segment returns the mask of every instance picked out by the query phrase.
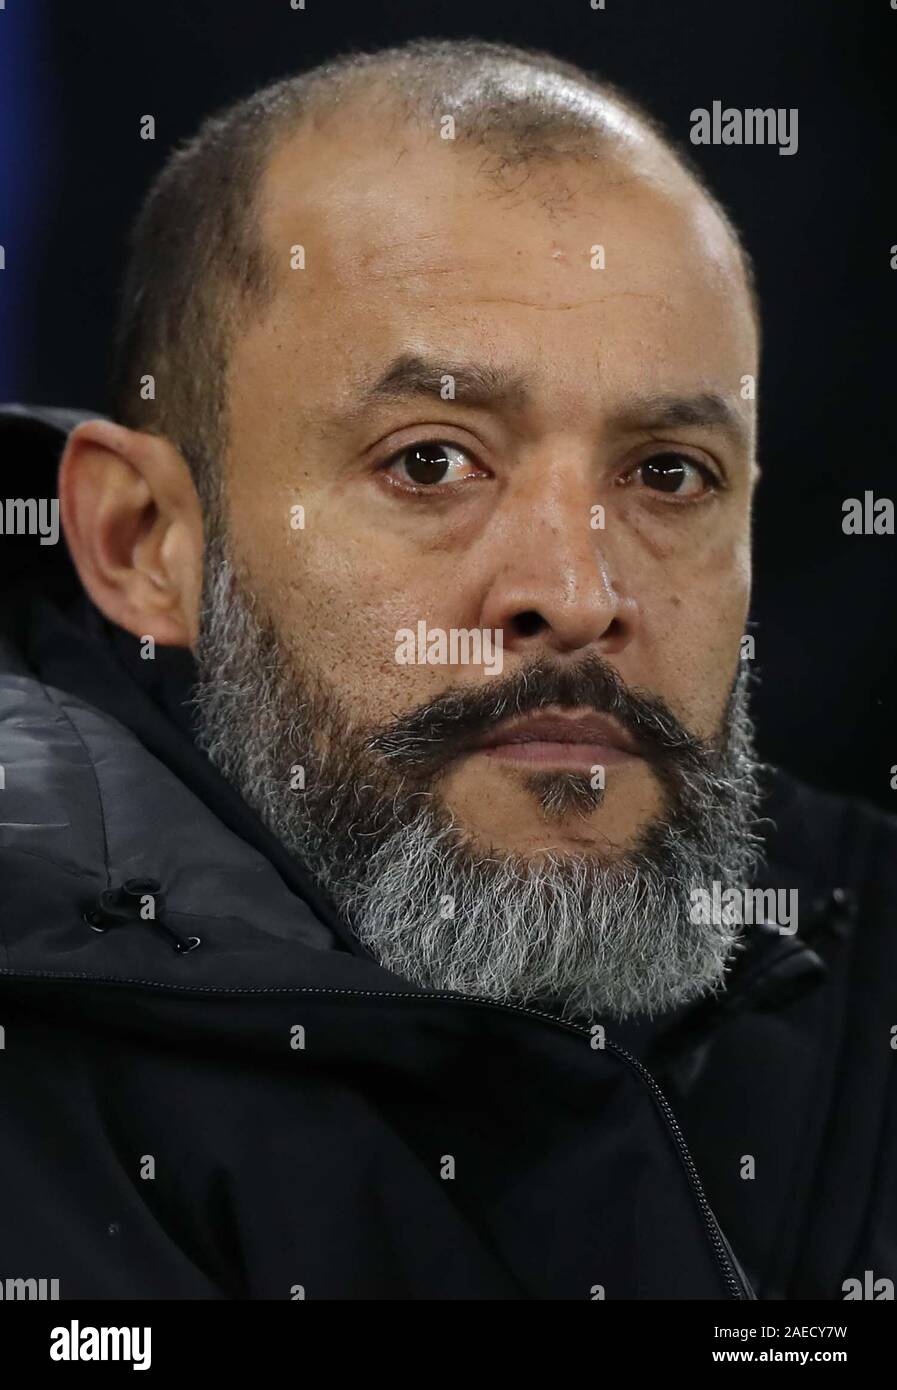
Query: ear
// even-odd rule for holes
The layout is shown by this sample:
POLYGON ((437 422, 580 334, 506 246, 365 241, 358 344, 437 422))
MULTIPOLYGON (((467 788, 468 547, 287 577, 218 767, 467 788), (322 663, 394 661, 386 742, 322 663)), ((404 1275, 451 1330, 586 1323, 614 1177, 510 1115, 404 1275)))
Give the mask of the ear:
POLYGON ((78 424, 68 438, 59 471, 60 516, 70 552, 85 591, 108 619, 137 636, 152 636, 160 645, 193 646, 197 640, 202 577, 203 535, 201 506, 188 466, 179 451, 164 437, 132 430, 106 420, 95 419, 78 424))

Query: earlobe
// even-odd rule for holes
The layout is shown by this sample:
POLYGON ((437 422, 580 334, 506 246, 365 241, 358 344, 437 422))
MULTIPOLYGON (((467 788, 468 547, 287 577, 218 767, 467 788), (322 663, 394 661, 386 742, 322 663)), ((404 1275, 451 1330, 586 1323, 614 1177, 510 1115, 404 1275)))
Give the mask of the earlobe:
POLYGON ((159 645, 191 646, 195 640, 201 584, 203 535, 201 509, 189 468, 179 451, 163 436, 135 431, 105 419, 80 423, 69 437, 60 466, 59 492, 62 523, 71 556, 86 592, 109 620, 137 636, 152 636, 159 645))

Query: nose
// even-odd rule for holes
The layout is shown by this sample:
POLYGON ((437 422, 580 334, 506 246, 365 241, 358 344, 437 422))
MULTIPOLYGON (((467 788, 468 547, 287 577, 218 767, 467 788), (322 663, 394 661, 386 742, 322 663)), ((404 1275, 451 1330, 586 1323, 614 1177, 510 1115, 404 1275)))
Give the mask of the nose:
POLYGON ((533 658, 549 653, 562 654, 590 648, 605 656, 616 656, 630 643, 637 626, 636 598, 622 591, 620 573, 622 559, 620 539, 606 529, 604 512, 596 506, 593 470, 570 459, 533 467, 530 478, 511 490, 492 527, 489 535, 491 581, 483 602, 482 627, 501 631, 504 650, 533 658))

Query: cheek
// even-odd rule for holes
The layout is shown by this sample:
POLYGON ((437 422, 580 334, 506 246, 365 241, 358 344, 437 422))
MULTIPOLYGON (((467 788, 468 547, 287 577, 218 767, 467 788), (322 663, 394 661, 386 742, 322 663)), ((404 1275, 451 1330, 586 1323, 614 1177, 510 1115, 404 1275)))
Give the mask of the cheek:
POLYGON ((673 709, 694 732, 706 737, 717 731, 738 666, 748 611, 751 575, 749 545, 730 547, 719 547, 705 553, 695 552, 694 562, 669 573, 664 587, 656 592, 648 612, 643 613, 646 643, 650 651, 648 664, 664 674, 654 687, 669 700, 673 709))
POLYGON ((336 691, 356 722, 375 725, 436 695, 445 684, 445 668, 400 664, 396 659, 398 630, 415 627, 421 618, 433 625, 446 598, 446 575, 435 572, 422 556, 416 563, 409 559, 408 546, 369 534, 350 536, 344 523, 315 520, 310 509, 304 530, 292 533, 284 546, 268 548, 259 588, 298 669, 311 670, 336 691))

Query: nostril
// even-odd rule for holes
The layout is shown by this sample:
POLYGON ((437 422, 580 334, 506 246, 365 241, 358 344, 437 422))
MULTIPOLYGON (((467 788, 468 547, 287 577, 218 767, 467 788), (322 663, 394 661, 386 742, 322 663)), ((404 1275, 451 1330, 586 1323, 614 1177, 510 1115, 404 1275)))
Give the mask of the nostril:
POLYGON ((545 620, 536 610, 527 610, 513 618, 513 626, 517 635, 523 637, 534 636, 546 626, 545 620))

